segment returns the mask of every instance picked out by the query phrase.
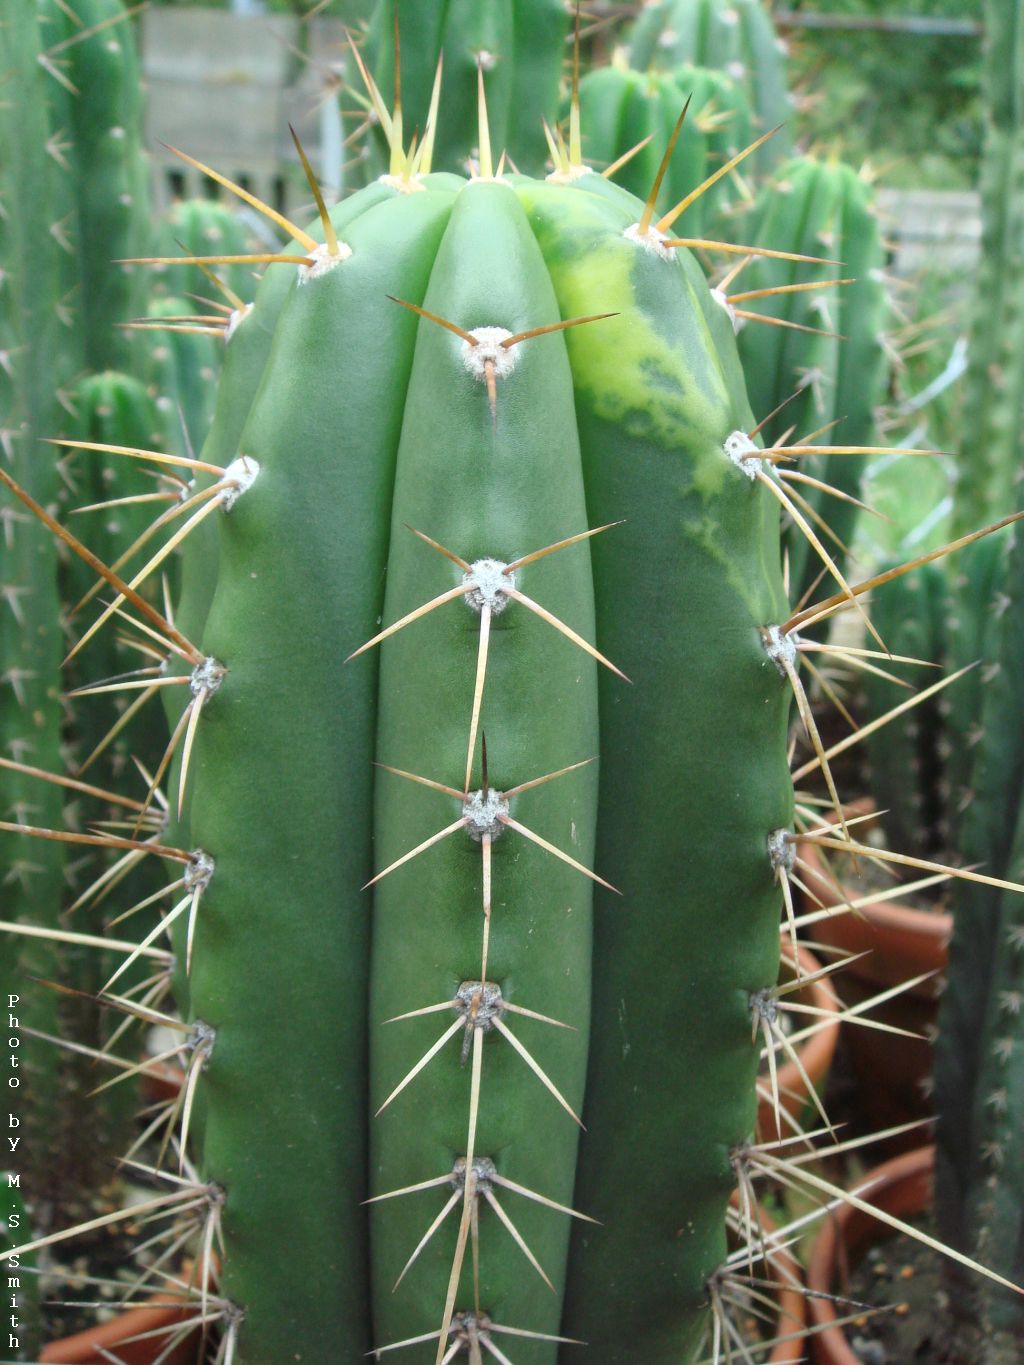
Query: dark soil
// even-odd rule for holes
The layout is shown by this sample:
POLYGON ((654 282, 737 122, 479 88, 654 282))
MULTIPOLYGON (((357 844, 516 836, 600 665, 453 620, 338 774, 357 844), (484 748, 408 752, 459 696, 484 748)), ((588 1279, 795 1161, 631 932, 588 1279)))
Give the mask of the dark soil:
MULTIPOLYGON (((903 1234, 872 1248, 851 1275, 847 1295, 852 1300, 884 1311, 866 1314, 845 1327, 852 1348, 864 1365, 934 1365, 941 1360, 939 1334, 948 1334, 947 1300, 940 1255, 903 1234)), ((914 1225, 924 1227, 923 1220, 914 1220, 914 1225)))
MULTIPOLYGON (((140 1273, 132 1255, 141 1230, 135 1225, 121 1223, 54 1247, 46 1263, 40 1286, 40 1314, 44 1341, 56 1340, 88 1329, 121 1313, 116 1306, 126 1295, 140 1273)), ((116 1206, 113 1200, 97 1198, 93 1217, 112 1212, 116 1206)), ((158 1277, 152 1288, 159 1289, 162 1283, 158 1277)))
MULTIPOLYGON (((871 1249, 849 1277, 848 1298, 885 1311, 864 1314, 846 1327, 847 1338, 863 1365, 973 1365, 980 1360, 1008 1365, 1024 1362, 1024 1343, 990 1337, 975 1339, 971 1328, 952 1316, 948 1259, 906 1235, 898 1235, 871 1249)), ((912 1225, 934 1236, 936 1231, 929 1218, 910 1219, 912 1225)))

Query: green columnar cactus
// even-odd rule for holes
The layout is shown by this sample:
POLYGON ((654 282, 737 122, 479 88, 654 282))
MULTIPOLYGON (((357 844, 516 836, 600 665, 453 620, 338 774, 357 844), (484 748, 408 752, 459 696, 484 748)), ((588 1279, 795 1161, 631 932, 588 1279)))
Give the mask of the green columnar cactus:
MULTIPOLYGON (((174 201, 158 228, 158 239, 164 252, 175 256, 181 248, 199 257, 222 255, 244 255, 252 249, 251 235, 237 212, 217 199, 196 198, 174 201)), ((170 279, 168 292, 175 294, 196 293, 209 297, 216 295, 215 288, 198 266, 191 270, 176 269, 170 279)), ((246 302, 251 300, 256 284, 251 267, 237 263, 218 267, 218 275, 231 290, 246 302)))
MULTIPOLYGON (((59 411, 55 383, 61 379, 60 320, 56 310, 61 291, 61 248, 54 233, 57 172, 43 74, 39 62, 41 43, 35 3, 7 8, 0 20, 0 67, 6 74, 0 105, 0 352, 1 463, 43 504, 54 506, 61 484, 55 462, 38 440, 56 429, 59 411)), ((60 768, 61 716, 59 670, 62 651, 55 543, 42 527, 6 505, 0 521, 0 759, 56 771, 60 768)), ((27 1194, 53 1196, 53 1187, 42 1188, 43 1177, 51 1175, 48 1144, 56 1129, 59 1060, 53 1049, 26 1041, 20 1053, 24 1128, 36 1136, 17 1153, 27 1194)), ((27 850, 22 842, 2 832, 5 919, 55 927, 63 893, 63 859, 57 844, 27 850)), ((53 978, 58 972, 56 946, 42 939, 15 941, 6 935, 1 951, 5 980, 25 983, 19 1008, 23 1025, 54 1033, 57 1014, 56 997, 28 982, 31 975, 53 978)), ((0 768, 0 822, 52 826, 62 823, 60 792, 15 770, 0 768)))
MULTIPOLYGON (((990 887, 963 884, 956 892, 948 979, 940 1010, 935 1072, 935 1093, 938 1116, 937 1207, 942 1237, 1019 1283, 1024 1271, 1024 1194, 1021 1184, 1024 1109, 1024 924, 1019 897, 990 887)), ((1024 743, 1020 726, 1019 681, 1024 664, 1024 618, 1018 602, 1024 578, 1024 538, 1008 533, 1005 588, 992 605, 994 646, 983 666, 984 688, 974 737, 971 800, 962 818, 960 853, 963 860, 993 875, 1024 882, 1024 743)), ((958 1278, 951 1301, 964 1339, 962 1359, 974 1365, 1012 1365, 1020 1360, 1024 1317, 1014 1295, 958 1278)))
POLYGON ((149 384, 154 395, 163 448, 187 456, 200 450, 210 429, 216 397, 216 384, 223 353, 222 335, 229 321, 229 314, 213 312, 209 306, 184 297, 168 295, 153 300, 149 307, 146 328, 152 332, 148 358, 149 384))
POLYGON ((864 677, 863 697, 865 720, 874 723, 909 700, 906 685, 911 679, 922 687, 934 681, 902 666, 903 659, 942 667, 946 676, 956 675, 954 683, 908 709, 899 727, 885 725, 867 737, 867 757, 871 794, 882 811, 891 846, 920 857, 947 859, 961 841, 963 817, 971 809, 979 759, 975 750, 984 731, 983 718, 990 679, 999 669, 1001 618, 1008 606, 1008 539, 995 536, 974 542, 961 551, 950 567, 927 564, 893 582, 877 600, 872 621, 898 664, 882 663, 886 676, 871 672, 864 677))
MULTIPOLYGON (((990 888, 960 888, 954 902, 954 934, 936 1052, 935 1087, 938 1116, 937 1203, 940 1229, 952 1244, 983 1256, 1010 1278, 1024 1274, 1024 1191, 1021 1187, 1021 1138, 1024 1128, 1024 924, 1019 899, 990 888)), ((1020 506, 1023 337, 1016 285, 1024 249, 1019 182, 1024 163, 1021 75, 1024 70, 1024 3, 988 4, 986 74, 989 120, 982 184, 984 244, 970 354, 965 421, 971 444, 962 454, 955 519, 961 524, 1015 493, 1020 506)), ((972 633, 987 642, 976 693, 978 700, 959 844, 962 858, 996 875, 1024 881, 1024 742, 1020 723, 1019 682, 1024 664, 1024 620, 1019 599, 1024 583, 1024 539, 1018 534, 1005 545, 1005 568, 980 577, 996 590, 973 601, 961 586, 958 611, 972 633)), ((952 1299, 964 1342, 963 1359, 973 1365, 1013 1365, 1021 1359, 1024 1317, 1014 1296, 956 1282, 952 1299)))
MULTIPOLYGON (((206 1047, 202 1171, 223 1199, 224 1292, 244 1313, 237 1337, 241 1360, 342 1359, 427 1333, 411 1359, 440 1355, 490 1322, 509 1329, 601 1339, 603 1361, 675 1361, 695 1344, 706 1318, 706 1280, 725 1259, 724 1209, 734 1182, 728 1153, 753 1127, 757 1048, 751 1046, 751 997, 776 981, 779 901, 768 837, 791 819, 785 738, 789 691, 762 633, 783 618, 776 503, 762 486, 730 324, 692 260, 636 228, 643 205, 594 174, 568 185, 486 175, 475 182, 428 175, 411 194, 377 183, 332 211, 338 247, 298 243, 311 268, 276 264, 229 342, 221 404, 203 460, 227 467, 231 507, 185 548, 185 597, 174 620, 198 646, 192 701, 201 697, 180 834, 200 896, 191 949, 179 914, 179 961, 190 956, 189 1017, 206 1047), (674 1119, 652 1117, 648 1157, 665 1173, 649 1196, 632 1189, 621 1137, 626 1114, 671 1088, 674 1119), (653 959, 693 962, 710 915, 743 947, 731 963, 688 970, 689 989, 649 995, 653 959), (727 876, 712 829, 719 784, 734 808, 727 876), (545 1292, 501 1218, 510 1217, 557 1293, 545 1292), (391 1294, 408 1256, 446 1203, 451 1213, 391 1294), (678 777, 710 744, 717 755, 698 788, 678 777), (692 1095, 686 1079, 699 1053, 716 1101, 692 1095), (602 1219, 568 1252, 574 1189, 579 1214, 602 1219), (450 600, 396 632, 387 628, 439 595, 450 600), (629 1283, 612 1314, 606 1295, 612 1265, 629 1283), (636 686, 593 658, 593 640, 636 686), (382 1198, 365 1226, 356 1209, 368 1195, 382 1198), (449 836, 411 860, 406 855, 444 828, 449 836), (472 1285, 478 1204, 480 1298, 472 1285), (443 1030, 450 1042, 411 1076, 443 1030), (342 662, 381 630, 381 648, 342 662), (578 541, 534 562, 532 553, 569 538, 578 541), (682 1040, 667 1069, 663 1037, 682 1040), (567 1109, 589 1115, 583 1138, 567 1109), (455 563, 405 528, 446 546, 455 563), (688 873, 677 875, 684 830, 688 873)), ((523 1338, 516 1360, 553 1361, 553 1342, 523 1338)))
MULTIPOLYGON (((540 122, 544 115, 552 125, 557 118, 561 73, 571 16, 563 0, 497 0, 483 5, 474 0, 447 0, 442 4, 423 4, 416 0, 378 0, 364 44, 365 62, 386 99, 395 95, 395 22, 401 37, 400 96, 412 133, 415 123, 424 128, 439 60, 443 57, 445 94, 442 114, 437 126, 433 164, 443 170, 463 172, 477 148, 476 124, 478 72, 486 73, 493 146, 514 154, 517 167, 526 174, 542 174, 548 154, 540 122)), ((368 139, 364 173, 366 181, 390 170, 386 140, 378 135, 368 139)), ((350 90, 362 91, 361 82, 353 69, 350 90)))
MULTIPOLYGON (((950 743, 947 721, 950 694, 936 694, 908 711, 899 725, 884 725, 868 737, 867 750, 870 790, 879 809, 885 812, 885 829, 892 847, 921 858, 943 858, 949 850, 951 785, 948 774, 950 743)), ((878 598, 871 619, 892 656, 938 665, 946 661, 950 590, 947 575, 941 567, 930 564, 893 582, 878 598)), ((908 699, 906 688, 891 680, 894 676, 919 682, 920 672, 879 661, 886 674, 868 672, 863 680, 865 720, 876 721, 908 699)), ((968 682, 964 677, 952 686, 956 703, 968 682)), ((971 549, 989 548, 990 542, 981 542, 971 549)))
MULTIPOLYGON (((65 458, 65 469, 77 513, 74 527, 106 563, 113 563, 144 534, 158 514, 170 511, 183 494, 183 480, 166 477, 155 479, 139 462, 73 448, 65 458)), ((73 418, 66 422, 71 440, 143 449, 160 448, 161 424, 154 401, 142 381, 114 370, 86 376, 72 391, 73 418)), ((90 641, 72 662, 65 686, 75 686, 137 668, 150 660, 120 649, 112 634, 102 633, 90 641)), ((83 763, 116 715, 113 697, 102 695, 82 702, 77 708, 72 737, 75 747, 74 762, 83 763)), ((62 571, 62 590, 70 612, 75 609, 84 595, 95 596, 95 576, 73 556, 62 571)), ((71 631, 77 637, 84 631, 83 616, 77 613, 71 631)), ((140 549, 129 563, 129 569, 137 568, 146 550, 140 549)), ((137 751, 148 762, 153 755, 137 751)))
POLYGON ((1024 14, 1019 0, 996 0, 985 7, 987 40, 985 70, 987 124, 981 176, 982 246, 969 347, 969 365, 965 389, 964 429, 971 437, 959 459, 954 530, 959 534, 1012 502, 1014 484, 1021 466, 1021 427, 1024 416, 1024 131, 1024 14))
MULTIPOLYGON (((792 427, 794 441, 820 431, 817 443, 836 442, 844 446, 871 447, 876 441, 875 410, 883 397, 887 368, 882 341, 889 307, 880 277, 884 254, 870 187, 855 171, 839 162, 802 157, 786 163, 762 189, 742 238, 764 247, 830 259, 837 264, 812 265, 757 257, 730 288, 731 295, 800 285, 796 291, 750 301, 757 314, 780 321, 775 327, 746 320, 739 333, 739 348, 754 411, 768 415, 798 392, 765 431, 774 440, 792 427), (838 275, 848 282, 832 287, 838 275)), ((849 499, 858 493, 865 456, 837 454, 807 462, 804 472, 839 490, 838 498, 806 483, 799 491, 815 515, 824 519, 832 534, 819 528, 829 551, 841 566, 859 509, 849 499)), ((795 533, 785 539, 792 597, 799 601, 819 577, 821 565, 803 536, 795 533)))
POLYGON ((601 1365, 674 1365, 693 1358, 726 1282, 727 1203, 774 1159, 752 1145, 760 1044, 776 1028, 780 909, 796 843, 787 725, 800 645, 783 587, 778 514, 786 489, 760 446, 735 343, 731 305, 649 205, 579 164, 575 136, 548 181, 497 172, 481 117, 478 175, 433 174, 395 145, 396 173, 351 196, 273 255, 254 303, 231 320, 217 412, 195 473, 181 591, 170 622, 104 567, 101 574, 173 649, 165 699, 177 741, 164 842, 151 850, 175 866, 174 901, 140 949, 170 930, 190 1061, 182 1128, 202 1109, 168 1205, 197 1213, 204 1247, 223 1251, 217 1295, 201 1301, 226 1332, 219 1360, 252 1365, 349 1360, 393 1350, 440 1365, 464 1356, 551 1365, 581 1339, 601 1365))
MULTIPOLYGON (((150 332, 152 343, 147 353, 148 381, 156 399, 165 449, 187 456, 200 450, 206 438, 213 418, 217 381, 223 356, 222 337, 232 320, 252 299, 256 285, 252 267, 241 262, 219 266, 215 278, 209 267, 196 266, 189 270, 163 268, 162 291, 155 291, 148 305, 147 320, 137 325, 150 332)), ((237 213, 216 199, 201 198, 175 201, 158 229, 159 248, 171 258, 182 249, 200 258, 223 256, 244 258, 254 249, 251 234, 237 213)))
MULTIPOLYGON (((722 70, 745 88, 761 132, 790 120, 793 111, 785 76, 785 51, 760 0, 647 0, 625 39, 630 65, 641 72, 651 69, 670 72, 685 64, 722 70)), ((785 128, 757 152, 757 168, 765 172, 789 152, 791 137, 785 128)))
POLYGON ((141 89, 133 35, 122 0, 72 0, 73 21, 66 17, 66 76, 76 92, 67 102, 72 145, 69 152, 75 184, 77 235, 81 281, 80 307, 87 368, 93 371, 116 369, 141 373, 136 337, 116 325, 140 314, 145 286, 141 275, 130 266, 114 264, 116 260, 143 255, 149 244, 148 168, 142 151, 141 89))
MULTIPOLYGON (((751 112, 743 89, 722 71, 686 66, 667 72, 654 71, 641 73, 618 64, 590 71, 580 83, 583 155, 598 170, 615 163, 648 137, 651 141, 616 172, 616 182, 646 200, 685 102, 690 99, 687 120, 661 186, 655 209, 664 213, 754 140, 751 112)), ((735 191, 725 176, 687 210, 685 229, 694 238, 713 234, 726 213, 735 191)))

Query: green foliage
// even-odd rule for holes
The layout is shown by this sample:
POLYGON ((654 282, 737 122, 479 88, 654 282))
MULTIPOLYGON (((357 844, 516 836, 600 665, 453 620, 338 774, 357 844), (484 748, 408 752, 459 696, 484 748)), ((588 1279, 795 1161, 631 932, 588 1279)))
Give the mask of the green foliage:
MULTIPOLYGON (((837 145, 853 165, 866 161, 885 168, 887 183, 917 187, 968 188, 974 185, 981 146, 979 137, 981 50, 977 38, 866 31, 793 29, 790 34, 792 82, 800 97, 799 132, 816 144, 837 145)), ((981 20, 983 0, 902 0, 896 7, 888 0, 823 0, 813 7, 817 13, 862 17, 919 16, 981 20)))

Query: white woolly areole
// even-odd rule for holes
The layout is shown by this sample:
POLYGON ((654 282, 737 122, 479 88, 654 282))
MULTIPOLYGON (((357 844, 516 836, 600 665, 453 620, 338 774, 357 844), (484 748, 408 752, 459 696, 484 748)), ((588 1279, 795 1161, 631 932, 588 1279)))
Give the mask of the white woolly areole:
MULTIPOLYGON (((475 1191, 480 1192, 490 1188, 492 1180, 497 1173, 495 1163, 488 1157, 473 1157, 472 1168, 475 1178, 475 1191)), ((465 1156, 460 1156, 455 1160, 449 1180, 453 1188, 461 1192, 465 1191, 467 1164, 465 1156)))
POLYGON ((454 1008, 468 1018, 472 1011, 475 1025, 486 1031, 493 1026, 493 1020, 502 1016, 506 1009, 500 986, 493 982, 463 981, 455 994, 454 1008))
POLYGON ((225 343, 229 342, 240 324, 249 316, 253 308, 253 303, 247 303, 240 309, 233 310, 230 314, 228 324, 225 330, 224 335, 225 343))
MULTIPOLYGON (((201 1055, 200 1068, 205 1068, 209 1060, 217 1036, 215 1028, 201 1020, 196 1020, 193 1025, 186 1044, 193 1050, 201 1055)), ((219 1202, 224 1202, 222 1193, 219 1202)))
POLYGON ((756 993, 752 993, 748 996, 750 1012, 760 1022, 771 1024, 775 1023, 778 1017, 778 1000, 775 991, 769 987, 756 993))
POLYGON ((509 602, 508 589, 515 586, 515 574, 503 572, 508 566, 502 561, 490 558, 483 558, 471 564, 469 572, 463 575, 463 581, 467 588, 465 599, 474 610, 480 612, 486 604, 495 616, 504 611, 509 602))
POLYGON ((791 832, 784 828, 779 828, 770 832, 767 841, 768 854, 770 863, 774 870, 781 868, 787 872, 794 868, 796 860, 796 847, 790 836, 791 832))
POLYGON ((486 380, 486 364, 491 362, 496 379, 506 378, 514 371, 518 358, 516 347, 505 347, 500 344, 514 334, 503 328, 490 326, 473 329, 472 334, 476 339, 476 344, 471 344, 467 341, 462 341, 462 361, 469 373, 479 380, 486 380))
POLYGON ((733 463, 752 481, 764 470, 758 446, 746 432, 739 430, 728 435, 723 445, 724 452, 733 463))
POLYGON ((710 292, 713 299, 717 303, 723 308, 729 318, 733 328, 734 333, 739 331, 740 324, 743 320, 737 317, 736 311, 730 303, 727 296, 722 289, 716 288, 712 288, 710 292))
POLYGON ((307 253, 313 263, 309 266, 301 265, 298 269, 298 284, 303 285, 324 275, 347 259, 352 256, 352 249, 339 239, 336 252, 332 252, 326 243, 320 244, 307 253))
POLYGON ((477 65, 485 72, 489 72, 496 67, 498 60, 497 54, 485 49, 480 49, 474 54, 477 65))
POLYGON ((470 793, 463 800, 463 817, 470 837, 479 843, 486 834, 494 839, 500 836, 505 829, 500 817, 509 815, 509 802, 498 792, 490 788, 486 791, 480 790, 470 793))
POLYGON ((228 465, 224 472, 224 479, 229 485, 222 494, 221 505, 225 512, 230 512, 238 500, 253 484, 260 471, 260 463, 252 457, 240 455, 228 465))
POLYGON ((389 172, 378 177, 378 182, 400 193, 407 194, 417 193, 426 190, 425 186, 418 175, 410 175, 406 177, 399 175, 393 175, 389 172))
POLYGON ((581 163, 571 165, 567 170, 555 170, 546 175, 545 180, 551 183, 561 184, 572 183, 589 175, 596 174, 593 168, 587 165, 581 163))
POLYGON ((186 890, 190 891, 206 889, 215 870, 215 860, 200 848, 191 852, 183 874, 183 879, 186 890))
POLYGON ((208 696, 212 695, 219 687, 227 670, 221 663, 211 656, 207 656, 193 670, 190 676, 190 686, 193 696, 198 697, 203 691, 208 696))
POLYGON ((646 233, 641 233, 639 222, 626 227, 623 234, 626 238, 648 251, 666 260, 673 259, 671 249, 664 245, 669 239, 666 234, 659 231, 656 227, 652 226, 647 229, 646 233))
POLYGON ((457 1312, 453 1315, 448 1331, 449 1340, 468 1346, 472 1355, 474 1345, 478 1342, 489 1342, 491 1339, 489 1330, 493 1322, 486 1312, 469 1311, 457 1312))
POLYGON ((787 673, 787 665, 791 668, 796 665, 799 636, 794 632, 784 633, 779 625, 772 625, 765 628, 762 633, 765 651, 783 675, 787 673))

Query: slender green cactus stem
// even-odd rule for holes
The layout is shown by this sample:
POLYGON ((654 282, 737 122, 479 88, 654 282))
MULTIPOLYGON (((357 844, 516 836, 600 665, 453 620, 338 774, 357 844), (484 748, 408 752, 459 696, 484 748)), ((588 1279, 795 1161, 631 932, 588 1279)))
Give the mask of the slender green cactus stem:
MULTIPOLYGON (((991 887, 963 884, 956 895, 948 980, 940 1012, 935 1074, 938 1114, 937 1205, 941 1235, 1018 1283, 1024 1273, 1021 1251, 1024 1218, 1020 1187, 1024 1040, 1020 1025, 1024 984, 1024 937, 1019 896, 991 887)), ((1018 599, 1024 582, 1024 537, 1006 532, 1006 590, 1000 596, 990 656, 982 665, 983 685, 974 736, 970 802, 962 819, 960 857, 994 875, 1018 881, 1024 876, 1022 824, 1024 809, 1024 750, 1019 722, 1019 680, 1024 663, 1024 633, 1018 599)), ((987 1284, 964 1283, 958 1274, 955 1310, 964 1338, 965 1359, 976 1365, 1001 1365, 1018 1361, 1024 1317, 1015 1296, 987 1284)))
MULTIPOLYGON (((600 170, 620 163, 615 181, 645 199, 674 132, 682 107, 688 105, 686 122, 662 180, 656 208, 664 213, 754 141, 751 112, 744 90, 724 72, 686 65, 671 72, 640 73, 616 64, 589 72, 581 81, 582 149, 587 162, 600 170)), ((695 202, 686 217, 687 230, 695 237, 714 235, 728 211, 735 184, 725 177, 695 202)))
MULTIPOLYGON (((630 65, 640 71, 657 70, 670 72, 686 64, 724 71, 744 86, 761 132, 790 121, 793 109, 785 77, 785 49, 761 0, 647 0, 625 38, 630 65)), ((790 151, 791 133, 786 129, 757 153, 756 164, 761 171, 767 170, 790 151)))
POLYGON ((958 463, 959 476, 955 502, 954 529, 958 534, 995 515, 1012 501, 1015 480, 1020 470, 1021 430, 1024 419, 1024 211, 1024 9, 1019 0, 990 0, 986 7, 985 85, 987 108, 986 137, 981 176, 982 246, 969 347, 969 366, 965 386, 964 430, 971 437, 958 463))
MULTIPOLYGON (((883 399, 887 366, 883 344, 888 306, 881 275, 885 257, 870 184, 863 176, 837 160, 797 157, 779 166, 757 195, 744 236, 762 247, 826 259, 815 267, 785 259, 755 258, 730 287, 740 319, 739 348, 753 406, 758 413, 778 412, 764 434, 770 440, 791 429, 795 438, 870 448, 877 441, 875 411, 883 399)), ((803 464, 794 493, 821 531, 836 562, 843 566, 859 514, 858 497, 865 456, 823 455, 803 464)), ((816 589, 822 564, 796 528, 784 540, 792 599, 799 601, 816 589)))
MULTIPOLYGON (((498 0, 482 5, 473 0, 443 0, 425 5, 416 0, 378 0, 364 45, 367 66, 387 99, 400 100, 407 116, 425 125, 439 62, 443 59, 445 96, 434 141, 434 165, 441 170, 463 172, 477 145, 475 137, 479 72, 486 73, 492 138, 495 149, 514 151, 517 166, 525 173, 541 174, 547 153, 540 118, 555 123, 570 12, 562 0, 498 0), (401 58, 396 80, 396 24, 401 40, 401 58)), ((366 180, 396 168, 389 163, 386 137, 367 140, 366 180)), ((354 72, 353 89, 360 87, 354 72)))
POLYGON ((121 0, 70 0, 75 19, 66 42, 67 76, 76 92, 68 103, 73 145, 70 152, 76 187, 82 318, 88 368, 141 371, 141 363, 135 359, 136 336, 116 326, 142 313, 144 282, 140 273, 116 261, 140 255, 147 248, 149 235, 148 168, 141 149, 142 120, 140 75, 132 28, 121 0))
MULTIPOLYGON (((57 407, 50 362, 60 374, 57 307, 61 278, 60 247, 53 232, 57 166, 52 154, 46 90, 39 62, 41 44, 35 3, 6 9, 0 21, 0 67, 6 75, 0 118, 0 242, 4 269, 0 286, 0 392, 3 409, 0 463, 41 502, 53 507, 58 497, 60 475, 39 439, 56 429, 57 407)), ((0 758, 53 771, 61 768, 59 671, 62 648, 56 548, 50 536, 33 519, 5 504, 0 515, 0 758)), ((58 1057, 54 1049, 27 1042, 21 1053, 25 1128, 36 1140, 23 1144, 18 1168, 24 1172, 26 1195, 55 1197, 55 1187, 42 1188, 55 1171, 49 1163, 51 1135, 58 1131, 58 1057)), ((64 890, 63 859, 58 845, 27 849, 8 833, 2 833, 5 919, 56 927, 64 890)), ((18 942, 5 935, 1 948, 5 981, 24 983, 20 1008, 22 1023, 48 1034, 57 1031, 56 995, 30 983, 29 976, 53 979, 58 974, 56 945, 43 939, 18 942)), ((0 818, 6 830, 15 824, 61 825, 62 804, 59 790, 6 767, 0 773, 0 818)))

